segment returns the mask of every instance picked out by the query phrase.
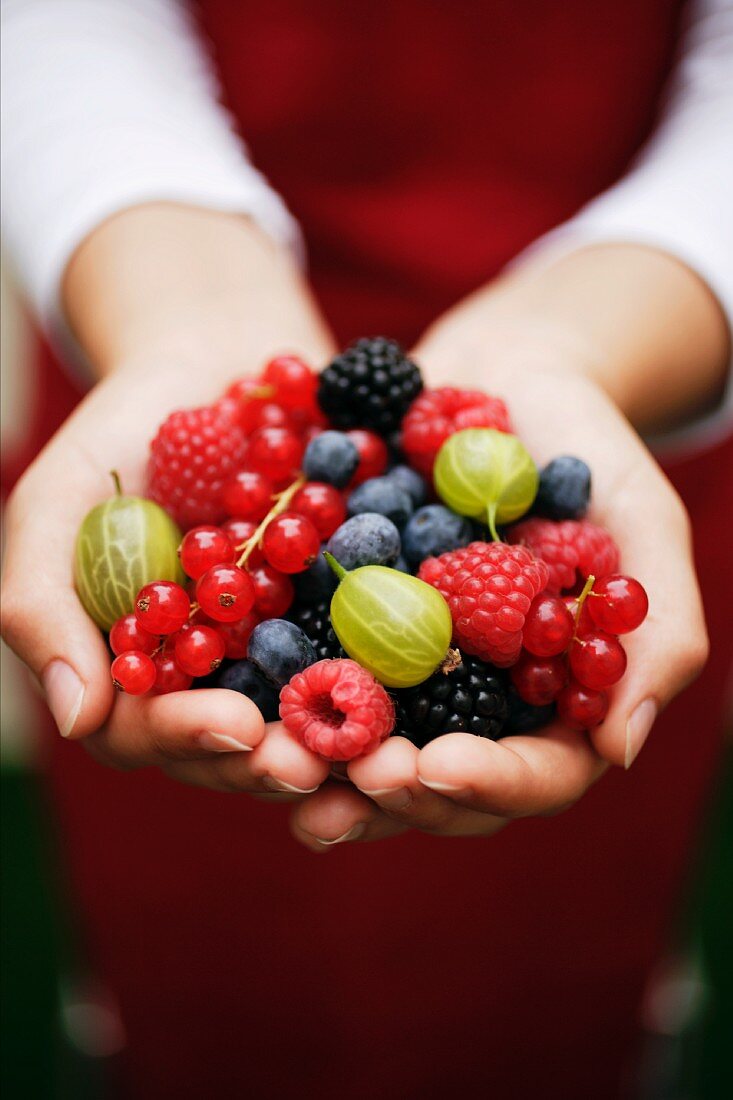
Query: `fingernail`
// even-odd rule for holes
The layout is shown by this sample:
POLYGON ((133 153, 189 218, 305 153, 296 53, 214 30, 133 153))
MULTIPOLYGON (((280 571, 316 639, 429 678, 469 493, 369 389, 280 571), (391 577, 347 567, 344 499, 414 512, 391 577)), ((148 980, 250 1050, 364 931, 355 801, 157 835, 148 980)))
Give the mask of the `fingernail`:
POLYGON ((47 666, 42 675, 42 683, 48 706, 56 722, 62 737, 69 737, 73 730, 84 700, 85 686, 75 671, 64 661, 56 659, 47 666))
POLYGON ((271 776, 265 775, 262 779, 263 786, 269 791, 305 795, 313 793, 318 789, 318 785, 312 788, 307 789, 303 789, 271 776))
POLYGON ((461 786, 425 779, 420 776, 420 780, 423 785, 436 792, 449 794, 466 793, 467 788, 461 786))
POLYGON ((339 837, 332 839, 327 839, 316 837, 319 843, 326 846, 332 846, 344 842, 353 840, 361 836, 364 832, 366 827, 364 823, 358 823, 339 837))
POLYGON ((648 698, 638 705, 631 715, 627 722, 626 729, 625 768, 629 769, 643 746, 656 719, 658 711, 657 705, 654 699, 648 698))
POLYGON ((252 751, 252 746, 242 742, 231 736, 208 730, 199 734, 198 741, 199 745, 206 751, 221 752, 229 752, 252 751))
POLYGON ((398 811, 406 809, 413 802, 413 797, 409 789, 405 787, 374 790, 363 790, 362 793, 374 800, 383 808, 390 811, 398 811))

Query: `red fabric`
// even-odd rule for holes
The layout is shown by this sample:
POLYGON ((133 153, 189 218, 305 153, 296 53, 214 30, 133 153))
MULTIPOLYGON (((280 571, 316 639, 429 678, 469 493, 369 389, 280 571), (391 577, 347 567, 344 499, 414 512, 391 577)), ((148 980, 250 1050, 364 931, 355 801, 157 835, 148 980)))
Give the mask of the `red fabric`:
MULTIPOLYGON (((672 473, 692 512, 714 653, 702 679, 665 714, 631 773, 609 775, 577 807, 555 819, 518 822, 494 840, 444 841, 417 835, 314 857, 291 843, 285 809, 177 786, 156 773, 116 774, 93 763, 80 748, 54 742, 53 771, 61 825, 94 965, 119 998, 129 1041, 120 1088, 136 1100, 250 1095, 407 1098, 472 1095, 573 1100, 617 1097, 630 1071, 637 1041, 637 1009, 645 978, 663 946, 695 846, 698 824, 718 757, 730 591, 720 508, 720 471, 731 467, 733 445, 678 465, 672 473)), ((229 97, 257 161, 288 200, 306 231, 315 286, 341 339, 379 330, 411 342, 435 315, 496 272, 515 252, 618 176, 650 127, 675 37, 679 5, 667 1, 497 0, 444 4, 415 0, 360 5, 333 0, 270 0, 268 5, 210 0, 201 5, 204 26, 214 43, 229 97)))

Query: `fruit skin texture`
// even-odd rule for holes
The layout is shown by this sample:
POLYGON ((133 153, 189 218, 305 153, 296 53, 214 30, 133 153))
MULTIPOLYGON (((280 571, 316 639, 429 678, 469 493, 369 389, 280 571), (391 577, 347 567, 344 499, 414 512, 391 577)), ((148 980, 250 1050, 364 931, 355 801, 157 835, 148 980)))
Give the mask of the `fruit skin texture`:
POLYGON ((336 427, 345 429, 368 428, 383 436, 398 428, 410 404, 421 391, 423 384, 419 369, 404 353, 398 344, 383 337, 360 339, 333 360, 320 375, 318 394, 318 404, 336 427))
POLYGON ((602 578, 596 582, 586 602, 589 613, 596 626, 610 634, 624 634, 637 629, 645 619, 648 609, 648 599, 645 589, 635 578, 614 574, 602 578))
POLYGON ((278 721, 279 715, 279 698, 277 690, 265 680, 249 660, 241 660, 221 671, 216 682, 217 687, 236 691, 246 696, 256 705, 266 722, 278 721))
POLYGON ((607 694, 603 691, 596 691, 585 687, 572 680, 560 693, 557 700, 557 708, 558 716, 563 724, 570 729, 581 732, 599 725, 604 719, 608 711, 609 703, 607 694))
POLYGON ((567 664, 563 656, 545 657, 537 657, 529 653, 524 653, 516 664, 512 666, 510 674, 514 686, 523 700, 533 706, 542 707, 553 702, 569 679, 567 664))
POLYGON ((495 740, 500 736, 508 715, 508 704, 505 680, 494 667, 462 653, 460 664, 448 673, 438 671, 423 683, 413 688, 392 693, 396 706, 395 734, 406 737, 420 748, 445 733, 460 731, 467 732, 495 740))
POLYGON ((313 562, 320 551, 321 541, 317 530, 309 519, 294 512, 283 512, 269 523, 262 540, 262 548, 266 558, 273 567, 286 574, 302 572, 313 562))
POLYGON ((359 453, 355 442, 342 432, 330 430, 317 435, 307 446, 303 460, 303 472, 310 481, 325 482, 339 488, 345 487, 356 471, 359 463, 359 453))
POLYGON ((416 566, 427 557, 438 556, 443 553, 469 544, 473 538, 473 529, 470 521, 440 504, 433 504, 420 507, 409 520, 402 533, 402 547, 406 560, 416 566))
POLYGON ((493 525, 510 523, 522 516, 530 507, 536 494, 538 481, 537 469, 527 450, 515 435, 487 428, 466 429, 451 436, 441 447, 435 462, 434 471, 435 486, 440 498, 456 512, 488 523, 496 537, 493 525))
POLYGON ((459 431, 471 427, 485 427, 507 432, 511 430, 507 409, 502 400, 478 391, 461 390, 450 386, 426 391, 413 402, 402 424, 402 447, 412 466, 427 478, 431 477, 436 456, 441 446, 447 438, 459 431))
POLYGON ((250 637, 247 656, 267 681, 279 688, 283 687, 295 674, 301 672, 316 661, 316 653, 312 642, 297 625, 282 619, 270 619, 257 624, 250 637))
POLYGON ((128 651, 135 650, 151 655, 159 647, 159 637, 148 632, 139 623, 133 612, 120 618, 113 625, 109 634, 109 641, 110 647, 116 656, 128 651))
POLYGON ((540 472, 539 486, 532 510, 536 515, 557 520, 583 518, 587 512, 591 491, 591 470, 584 461, 574 456, 560 456, 546 465, 540 472))
POLYGON ((346 571, 369 565, 389 565, 396 561, 400 553, 401 545, 399 532, 393 522, 380 514, 364 512, 349 519, 336 531, 327 544, 327 549, 346 571))
POLYGON ((348 655, 373 674, 381 683, 394 688, 411 687, 427 679, 444 660, 450 643, 452 626, 448 605, 438 591, 416 578, 382 566, 366 566, 347 573, 341 579, 330 605, 331 622, 338 639, 348 655))
POLYGON ((586 520, 575 521, 569 520, 557 522, 546 519, 531 517, 509 528, 506 535, 509 542, 526 546, 539 558, 546 562, 549 570, 548 590, 553 594, 574 587, 579 575, 584 579, 591 574, 598 579, 617 571, 619 560, 619 550, 610 534, 604 529, 586 520))
POLYGON ((221 496, 223 486, 242 465, 246 448, 246 441, 242 428, 214 406, 171 413, 161 426, 152 442, 149 467, 149 494, 154 501, 163 506, 184 529, 201 524, 215 524, 224 518, 221 496))
POLYGON ((319 660, 344 657, 345 653, 333 629, 330 619, 330 598, 316 605, 295 607, 291 611, 289 617, 307 636, 312 642, 319 660))
POLYGON ((156 677, 156 667, 151 657, 140 651, 128 651, 115 658, 111 666, 111 676, 116 689, 131 695, 142 695, 146 693, 153 687, 156 677))
POLYGON ((91 509, 82 522, 77 536, 74 559, 74 575, 77 594, 86 611, 100 628, 108 632, 118 618, 133 612, 138 591, 145 585, 158 579, 180 582, 184 579, 177 552, 182 537, 180 529, 163 509, 153 502, 139 497, 117 495, 91 509))
POLYGON ((512 665, 520 655, 525 618, 536 595, 546 587, 548 572, 545 563, 537 559, 525 548, 498 543, 474 542, 462 548, 422 562, 418 576, 441 592, 448 603, 453 621, 453 637, 460 650, 502 667, 512 665))
POLYGON ((403 527, 413 513, 413 505, 410 496, 393 480, 386 476, 368 480, 356 488, 348 497, 347 510, 350 517, 364 513, 376 513, 385 516, 393 522, 398 529, 403 527))
POLYGON ((536 656, 543 657, 550 657, 563 653, 569 646, 575 630, 574 620, 564 600, 542 593, 534 599, 527 616, 523 631, 523 644, 525 649, 536 656))
POLYGON ((602 631, 598 630, 581 637, 573 643, 569 652, 569 661, 571 670, 576 680, 585 687, 598 691, 605 689, 621 679, 626 669, 627 659, 623 648, 616 638, 602 631))
POLYGON ((354 661, 345 659, 320 661, 294 677, 282 690, 280 698, 280 715, 287 729, 309 749, 328 760, 347 761, 372 751, 390 734, 394 725, 394 706, 387 692, 368 672, 354 661))

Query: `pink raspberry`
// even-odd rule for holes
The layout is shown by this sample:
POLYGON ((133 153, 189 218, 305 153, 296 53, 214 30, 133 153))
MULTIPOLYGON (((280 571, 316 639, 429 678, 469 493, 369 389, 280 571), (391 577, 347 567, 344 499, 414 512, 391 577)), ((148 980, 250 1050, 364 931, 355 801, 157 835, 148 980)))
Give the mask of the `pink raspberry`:
POLYGON ((449 387, 444 387, 426 391, 414 400, 402 422, 402 447, 411 465, 427 477, 431 476, 436 455, 442 444, 448 437, 458 431, 473 427, 488 427, 510 432, 510 424, 506 407, 502 400, 478 391, 472 391, 449 387))
POLYGON ((448 602, 453 620, 454 642, 461 650, 500 667, 510 666, 518 659, 522 646, 522 633, 526 615, 535 596, 546 587, 548 576, 547 566, 522 547, 496 543, 473 542, 468 546, 423 561, 418 577, 437 588, 448 602))
POLYGON ((346 761, 374 750, 391 732, 395 724, 394 706, 384 687, 366 670, 350 659, 327 659, 314 664, 295 676, 280 692, 280 715, 286 727, 310 750, 329 760, 346 761))
POLYGON ((612 537, 605 529, 586 520, 571 520, 557 521, 541 518, 529 518, 509 528, 506 534, 510 543, 524 545, 547 564, 549 571, 548 590, 555 594, 574 587, 578 580, 578 572, 583 580, 591 573, 598 579, 618 570, 620 557, 618 548, 612 537))

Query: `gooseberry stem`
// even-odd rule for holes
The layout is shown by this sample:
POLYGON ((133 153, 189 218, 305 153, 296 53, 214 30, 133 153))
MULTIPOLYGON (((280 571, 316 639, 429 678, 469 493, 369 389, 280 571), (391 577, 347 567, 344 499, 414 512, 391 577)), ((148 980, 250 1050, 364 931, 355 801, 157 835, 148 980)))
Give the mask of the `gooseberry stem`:
POLYGON ((123 494, 123 492, 119 473, 115 470, 110 471, 110 475, 113 481, 116 495, 120 498, 123 494))
POLYGON ((501 541, 496 530, 496 525, 497 502, 490 502, 487 507, 487 519, 488 525, 493 541, 499 542, 501 541))
POLYGON ((268 513, 261 522, 251 537, 244 543, 242 553, 237 561, 237 566, 243 568, 252 552, 259 543, 267 528, 274 518, 286 510, 296 492, 305 484, 306 479, 304 475, 299 475, 294 482, 281 492, 274 496, 275 503, 268 513))
POLYGON ((577 631, 583 606, 587 597, 591 594, 593 586, 595 582, 595 576, 591 574, 586 580, 585 584, 577 601, 575 616, 575 622, 574 639, 577 640, 577 631))
POLYGON ((346 577, 347 572, 333 556, 328 551, 324 551, 323 554, 328 564, 340 582, 346 577))

